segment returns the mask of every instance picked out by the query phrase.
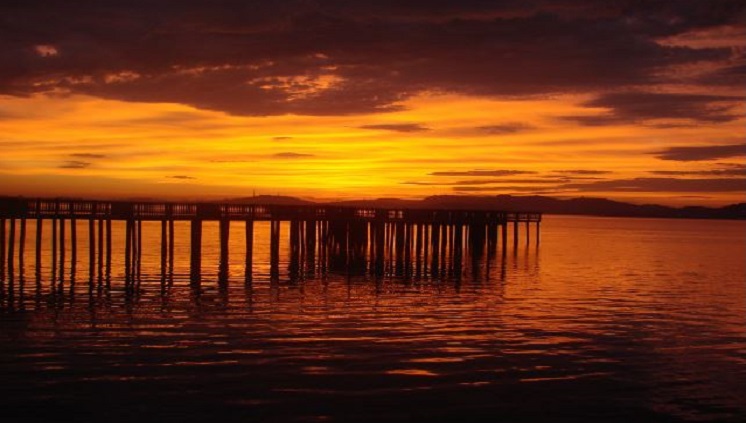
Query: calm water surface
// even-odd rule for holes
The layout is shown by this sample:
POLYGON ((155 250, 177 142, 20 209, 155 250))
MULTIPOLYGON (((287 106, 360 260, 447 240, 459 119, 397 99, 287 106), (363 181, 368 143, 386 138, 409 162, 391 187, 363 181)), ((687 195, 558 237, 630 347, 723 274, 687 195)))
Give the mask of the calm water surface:
MULTIPOLYGON (((80 224, 76 281, 57 286, 51 283, 48 257, 38 286, 33 275, 33 235, 28 238, 24 283, 15 278, 11 297, 7 277, 0 312, 0 411, 3 421, 129 421, 133 419, 195 421, 501 421, 714 421, 735 422, 746 421, 746 222, 572 217, 547 216, 543 222, 541 246, 529 245, 473 260, 465 258, 461 277, 384 277, 317 271, 290 278, 287 261, 280 264, 280 278, 270 278, 268 225, 256 224, 253 283, 244 284, 244 231, 239 223, 232 227, 230 281, 217 283, 218 255, 217 225, 204 224, 203 282, 199 288, 188 283, 188 226, 177 223, 174 285, 162 287, 160 279, 160 224, 145 223, 142 281, 135 293, 123 290, 123 228, 115 223, 111 288, 88 285, 86 225, 80 224)), ((281 257, 288 257, 285 226, 281 257)))

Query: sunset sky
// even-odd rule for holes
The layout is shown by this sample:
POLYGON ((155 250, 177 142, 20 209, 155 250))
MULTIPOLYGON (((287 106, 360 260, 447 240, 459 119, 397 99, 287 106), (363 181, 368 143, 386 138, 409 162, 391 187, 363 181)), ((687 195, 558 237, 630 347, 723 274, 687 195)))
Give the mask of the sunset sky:
POLYGON ((277 194, 319 199, 394 197, 415 198, 438 194, 592 196, 641 203, 715 206, 746 201, 746 10, 744 1, 423 0, 121 1, 4 1, 0 10, 0 194, 38 196, 221 198, 257 194, 277 194))

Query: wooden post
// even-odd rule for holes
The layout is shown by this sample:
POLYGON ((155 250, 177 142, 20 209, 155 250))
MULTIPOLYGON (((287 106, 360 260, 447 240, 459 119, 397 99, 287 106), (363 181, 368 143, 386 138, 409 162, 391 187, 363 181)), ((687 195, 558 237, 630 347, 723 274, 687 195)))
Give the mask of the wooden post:
POLYGON ((501 223, 502 252, 505 253, 507 249, 508 233, 508 224, 507 220, 506 220, 501 223))
POLYGON ((128 218, 126 221, 125 236, 125 280, 128 285, 131 281, 132 250, 132 238, 133 224, 132 220, 128 218))
POLYGON ((276 276, 279 271, 279 251, 280 229, 280 221, 276 220, 272 220, 270 226, 270 274, 276 276))
POLYGON ((423 241, 423 269, 427 270, 428 263, 429 259, 429 253, 430 237, 431 225, 425 224, 423 228, 424 232, 423 241))
POLYGON ((307 253, 307 257, 310 263, 313 264, 315 256, 316 240, 316 221, 312 220, 307 220, 305 228, 305 241, 307 253))
POLYGON ((526 245, 529 245, 530 243, 530 224, 529 220, 526 220, 525 224, 526 234, 526 245))
POLYGON ((296 220, 291 220, 289 223, 289 229, 290 257, 289 270, 291 281, 298 277, 300 248, 300 221, 296 220))
POLYGON ((405 223, 401 222, 395 222, 395 234, 396 256, 396 262, 397 272, 401 272, 403 269, 404 253, 405 245, 405 223))
POLYGON ((223 281, 227 280, 229 269, 229 246, 230 224, 230 220, 226 219, 221 219, 219 223, 220 249, 219 275, 219 279, 223 281))
POLYGON ((98 221, 98 236, 97 243, 98 251, 97 249, 98 261, 97 260, 98 267, 97 271, 98 273, 98 284, 102 283, 103 277, 104 251, 104 223, 103 219, 99 218, 98 221))
POLYGON ((415 269, 416 275, 418 278, 421 274, 422 266, 422 252, 423 230, 423 224, 419 222, 416 226, 415 239, 415 269))
POLYGON ((431 269, 431 276, 436 277, 439 269, 439 261, 440 253, 439 255, 440 239, 440 225, 436 223, 432 225, 431 248, 432 252, 431 269))
POLYGON ((389 260, 393 260, 394 251, 393 247, 394 233, 393 231, 395 223, 391 222, 386 224, 387 231, 386 236, 387 242, 386 253, 389 260))
POLYGON ((174 259, 174 237, 175 239, 174 230, 174 219, 169 219, 168 225, 169 237, 168 241, 169 247, 168 255, 169 259, 168 267, 169 271, 169 283, 173 283, 174 259))
POLYGON ((487 223, 487 235, 488 255, 491 256, 495 254, 497 246, 498 234, 498 230, 497 225, 493 222, 487 223))
POLYGON ((405 270, 408 274, 410 271, 412 259, 411 256, 413 245, 412 235, 413 231, 412 224, 408 223, 404 223, 404 256, 405 270))
POLYGON ((137 254, 136 259, 137 257, 136 277, 139 282, 141 278, 142 260, 142 220, 138 218, 136 227, 137 229, 137 254))
POLYGON ((41 246, 42 242, 43 220, 37 216, 36 223, 35 251, 35 258, 36 276, 37 286, 41 281, 41 273, 42 259, 41 261, 42 250, 41 246))
POLYGON ((0 218, 0 281, 5 280, 6 261, 5 263, 6 251, 6 228, 5 230, 6 222, 6 218, 0 218))
POLYGON ((131 276, 133 281, 137 281, 137 275, 138 241, 137 224, 137 220, 133 218, 131 236, 132 240, 131 249, 132 260, 131 265, 131 276))
POLYGON ((538 247, 540 240, 540 221, 537 221, 536 224, 536 244, 538 247))
POLYGON ((161 224, 161 281, 165 282, 166 277, 167 259, 168 250, 167 231, 167 221, 162 219, 161 224))
POLYGON ((61 218, 59 224, 59 248, 60 253, 59 272, 58 277, 60 282, 64 282, 64 275, 66 255, 66 237, 65 220, 61 218))
POLYGON ((52 235, 51 239, 52 245, 52 259, 51 268, 52 284, 56 283, 57 261, 58 247, 57 242, 57 219, 56 217, 52 219, 52 235))
POLYGON ((248 283, 252 280, 253 270, 253 233, 254 231, 253 220, 245 220, 245 242, 246 246, 245 251, 245 279, 248 283))
POLYGON ((441 227, 441 237, 440 242, 441 240, 440 251, 440 266, 442 270, 445 270, 446 263, 446 256, 448 244, 448 224, 442 224, 441 227))
POLYGON ((110 218, 106 218, 106 235, 105 233, 106 238, 106 278, 107 286, 110 282, 111 274, 111 267, 112 251, 111 247, 112 243, 111 228, 112 223, 110 218))
POLYGON ((19 249, 19 275, 22 281, 23 278, 25 262, 24 253, 25 253, 26 233, 26 217, 22 217, 20 223, 19 249))
POLYGON ((12 281, 14 277, 14 259, 15 237, 15 218, 12 217, 9 222, 8 246, 7 251, 7 265, 8 279, 12 281))
POLYGON ((449 263, 452 267, 455 251, 455 224, 449 224, 448 227, 449 228, 448 233, 448 240, 449 238, 448 247, 449 263))
POLYGON ((95 255, 96 251, 95 236, 95 221, 93 217, 88 218, 89 244, 89 282, 91 285, 94 281, 95 275, 95 255))
POLYGON ((300 236, 300 222, 297 220, 292 220, 288 223, 290 223, 290 247, 291 253, 297 252, 299 248, 300 236))
POLYGON ((514 248, 517 248, 518 244, 519 233, 518 226, 518 221, 516 216, 516 220, 513 223, 514 230, 513 231, 513 244, 514 248))
POLYGON ((191 254, 190 265, 190 273, 192 282, 199 282, 201 277, 201 252, 202 230, 202 221, 199 219, 191 219, 191 241, 190 250, 191 254))
POLYGON ((77 260, 77 226, 75 218, 71 218, 70 221, 71 248, 71 281, 73 280, 76 272, 77 260))
POLYGON ((460 271, 460 267, 462 255, 463 247, 463 226, 460 222, 455 225, 454 240, 453 242, 454 246, 454 268, 460 271))

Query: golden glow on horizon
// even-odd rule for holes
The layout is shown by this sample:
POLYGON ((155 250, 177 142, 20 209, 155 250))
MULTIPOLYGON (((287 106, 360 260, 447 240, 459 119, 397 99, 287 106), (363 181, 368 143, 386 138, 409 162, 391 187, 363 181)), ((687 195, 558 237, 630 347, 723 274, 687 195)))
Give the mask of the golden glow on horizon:
MULTIPOLYGON (((289 115, 260 117, 238 117, 177 104, 124 102, 83 96, 0 97, 0 122, 2 154, 0 161, 0 179, 9 195, 158 196, 190 197, 277 194, 322 198, 420 197, 438 194, 541 194, 559 196, 599 196, 642 202, 720 204, 743 201, 743 192, 671 192, 579 191, 568 188, 555 188, 545 180, 563 176, 562 170, 604 170, 611 174, 585 176, 618 179, 654 177, 653 170, 708 170, 713 163, 664 161, 651 154, 671 146, 736 143, 744 125, 743 118, 724 124, 687 126, 623 124, 585 127, 563 117, 604 115, 605 110, 580 106, 591 96, 561 96, 530 100, 500 101, 456 95, 425 94, 403 103, 404 111, 363 115, 322 117, 289 115), (432 176, 432 172, 466 172, 477 169, 503 169, 534 172, 486 179, 493 183, 472 184, 474 191, 457 191, 458 182, 479 179, 471 176, 432 176), (529 188, 547 188, 533 192, 529 188)), ((593 182, 579 177, 572 182, 593 182)))

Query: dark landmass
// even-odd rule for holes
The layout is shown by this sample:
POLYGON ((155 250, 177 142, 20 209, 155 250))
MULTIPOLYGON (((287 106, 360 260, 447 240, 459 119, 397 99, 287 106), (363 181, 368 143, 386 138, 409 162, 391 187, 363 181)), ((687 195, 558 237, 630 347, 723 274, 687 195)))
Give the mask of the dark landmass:
POLYGON ((559 199, 542 196, 514 196, 508 195, 486 196, 471 196, 443 195, 428 197, 422 200, 405 200, 393 198, 385 198, 373 200, 357 200, 336 202, 332 204, 371 207, 449 209, 473 209, 477 210, 492 209, 511 211, 533 211, 551 214, 565 214, 628 217, 694 218, 699 219, 746 219, 746 202, 717 208, 691 206, 679 208, 652 204, 638 205, 600 198, 584 197, 568 199, 559 199))
POLYGON ((258 196, 234 198, 224 200, 225 203, 240 204, 284 205, 305 205, 318 204, 318 203, 290 196, 270 195, 256 195, 258 196))

